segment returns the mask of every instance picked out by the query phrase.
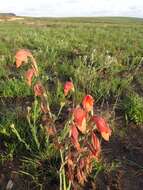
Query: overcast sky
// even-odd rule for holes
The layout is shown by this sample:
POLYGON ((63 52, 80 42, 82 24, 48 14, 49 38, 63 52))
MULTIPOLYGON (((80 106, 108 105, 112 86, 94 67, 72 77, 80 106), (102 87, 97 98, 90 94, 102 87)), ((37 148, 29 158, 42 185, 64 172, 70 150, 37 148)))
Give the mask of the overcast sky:
POLYGON ((143 0, 0 0, 0 12, 12 12, 18 14, 16 15, 31 16, 48 16, 52 17, 73 16, 125 16, 142 17, 143 19, 143 0))

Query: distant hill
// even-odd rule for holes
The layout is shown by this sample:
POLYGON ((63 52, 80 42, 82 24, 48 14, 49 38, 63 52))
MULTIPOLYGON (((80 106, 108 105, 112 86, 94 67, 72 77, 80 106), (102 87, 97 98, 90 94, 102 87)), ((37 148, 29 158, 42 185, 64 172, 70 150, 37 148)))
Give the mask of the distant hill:
POLYGON ((16 16, 16 14, 12 13, 0 13, 0 16, 3 16, 1 17, 6 16, 11 17, 12 16, 16 16))

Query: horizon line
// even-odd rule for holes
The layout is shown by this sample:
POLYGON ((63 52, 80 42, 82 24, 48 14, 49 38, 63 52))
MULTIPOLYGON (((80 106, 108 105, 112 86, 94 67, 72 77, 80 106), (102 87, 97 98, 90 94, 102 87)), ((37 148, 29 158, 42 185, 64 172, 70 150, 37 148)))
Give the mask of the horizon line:
POLYGON ((39 18, 132 18, 143 19, 143 17, 136 16, 132 16, 128 15, 130 16, 120 15, 96 15, 88 16, 84 15, 78 16, 71 16, 73 15, 67 16, 54 16, 42 15, 44 16, 40 15, 42 16, 38 15, 39 16, 33 15, 17 14, 13 12, 0 12, 0 14, 5 14, 6 17, 6 14, 14 14, 14 16, 20 17, 24 17, 39 18))

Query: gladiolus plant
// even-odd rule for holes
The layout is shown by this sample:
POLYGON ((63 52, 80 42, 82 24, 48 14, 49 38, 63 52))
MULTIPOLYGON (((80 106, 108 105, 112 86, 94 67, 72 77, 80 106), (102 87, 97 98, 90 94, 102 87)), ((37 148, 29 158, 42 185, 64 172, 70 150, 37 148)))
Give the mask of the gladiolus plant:
POLYGON ((29 50, 22 49, 18 51, 15 56, 16 60, 16 67, 18 68, 24 64, 28 63, 28 58, 31 62, 30 69, 26 72, 25 77, 27 83, 30 88, 32 88, 35 96, 39 102, 41 113, 45 119, 46 130, 46 134, 50 137, 52 137, 50 142, 59 150, 61 161, 61 166, 59 171, 60 181, 60 190, 69 190, 74 188, 77 182, 82 185, 87 181, 87 176, 91 173, 93 166, 93 162, 96 161, 98 162, 100 158, 101 148, 99 133, 104 140, 109 141, 111 134, 111 130, 108 124, 104 118, 98 115, 94 114, 94 98, 90 95, 86 95, 78 106, 73 103, 74 107, 69 108, 70 104, 65 100, 68 99, 71 94, 70 92, 74 93, 75 88, 72 81, 67 81, 63 86, 63 90, 64 102, 61 102, 61 106, 58 115, 51 113, 49 105, 48 100, 46 89, 40 80, 38 68, 37 64, 34 58, 29 50), (61 130, 58 129, 57 122, 64 106, 68 107, 69 113, 66 120, 63 122, 63 126, 61 130), (48 122, 50 119, 50 125, 48 122), (33 78, 35 79, 33 83, 33 78))

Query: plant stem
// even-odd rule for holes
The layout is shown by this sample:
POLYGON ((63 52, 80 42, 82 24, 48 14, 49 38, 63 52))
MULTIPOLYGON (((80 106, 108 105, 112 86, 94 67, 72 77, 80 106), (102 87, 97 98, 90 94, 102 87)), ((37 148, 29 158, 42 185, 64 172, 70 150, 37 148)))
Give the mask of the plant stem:
MULTIPOLYGON (((66 181, 65 170, 64 166, 65 162, 64 164, 63 154, 62 150, 60 150, 60 154, 62 163, 61 170, 60 172, 63 172, 61 173, 63 184, 63 190, 67 190, 66 185, 66 181)), ((60 180, 61 180, 61 179, 60 178, 60 180)))
POLYGON ((58 118, 64 106, 63 105, 61 106, 60 107, 57 117, 58 118))
POLYGON ((71 182, 70 180, 69 185, 67 189, 68 190, 72 189, 71 188, 71 182))
MULTIPOLYGON (((62 171, 60 171, 60 190, 62 190, 62 171)), ((61 170, 61 169, 60 168, 60 170, 61 170)))

